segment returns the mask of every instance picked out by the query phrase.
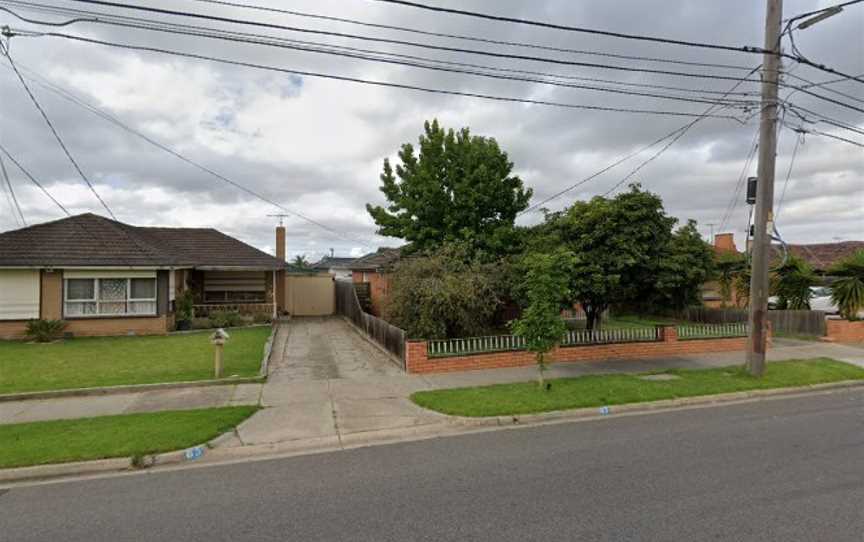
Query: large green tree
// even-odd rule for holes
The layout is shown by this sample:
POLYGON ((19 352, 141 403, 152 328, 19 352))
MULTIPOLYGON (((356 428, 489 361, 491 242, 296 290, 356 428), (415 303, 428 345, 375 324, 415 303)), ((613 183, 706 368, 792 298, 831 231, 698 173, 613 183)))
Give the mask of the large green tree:
POLYGON ((500 149, 495 139, 472 135, 468 128, 446 130, 435 121, 424 123, 424 132, 419 138, 418 148, 407 142, 398 152, 400 163, 394 168, 386 158, 381 176, 381 189, 388 202, 387 207, 367 205, 367 209, 377 225, 379 234, 404 239, 410 242, 413 250, 421 251, 435 248, 449 242, 467 243, 472 249, 494 254, 507 253, 512 245, 516 215, 527 207, 532 194, 531 189, 524 188, 520 178, 512 174, 513 164, 506 153, 500 149))
POLYGON ((656 285, 657 291, 653 299, 654 305, 679 310, 691 305, 701 304, 701 286, 714 274, 714 250, 702 239, 694 220, 688 220, 687 224, 681 227, 674 233, 662 254, 658 270, 656 285))
POLYGON ((588 330, 599 324, 601 314, 613 304, 631 304, 656 294, 656 279, 661 268, 661 260, 672 237, 672 228, 677 220, 665 214, 661 198, 655 194, 643 190, 636 183, 627 191, 612 198, 596 197, 586 202, 577 202, 563 211, 547 215, 547 228, 553 243, 565 246, 578 260, 571 270, 570 290, 573 301, 580 303, 586 314, 588 330))

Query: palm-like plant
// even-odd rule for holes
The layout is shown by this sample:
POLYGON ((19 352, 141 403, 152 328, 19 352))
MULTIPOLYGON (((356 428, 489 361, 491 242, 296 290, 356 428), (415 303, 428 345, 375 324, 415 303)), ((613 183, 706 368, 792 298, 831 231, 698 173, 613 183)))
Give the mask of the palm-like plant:
POLYGON ((812 296, 811 287, 818 283, 818 278, 813 270, 803 259, 790 255, 779 268, 775 270, 772 282, 772 289, 779 299, 778 309, 801 310, 810 310, 810 300, 812 296))
POLYGON ((864 308, 864 250, 860 250, 852 255, 840 261, 830 269, 830 274, 838 278, 832 283, 832 302, 837 305, 842 316, 848 320, 856 320, 860 311, 864 308))
POLYGON ((294 266, 300 269, 308 269, 311 265, 304 255, 296 255, 292 262, 294 266))

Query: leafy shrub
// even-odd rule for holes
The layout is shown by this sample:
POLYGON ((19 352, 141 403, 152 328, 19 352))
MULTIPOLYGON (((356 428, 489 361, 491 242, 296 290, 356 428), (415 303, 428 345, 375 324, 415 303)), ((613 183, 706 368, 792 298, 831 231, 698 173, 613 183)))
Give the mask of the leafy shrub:
POLYGON ((194 300, 192 291, 188 289, 175 299, 176 317, 177 320, 190 321, 194 318, 194 300))
POLYGON ((35 319, 27 322, 26 335, 38 342, 50 342, 60 338, 67 324, 62 320, 51 320, 35 319))
POLYGON ((469 259, 458 247, 446 246, 430 254, 403 259, 397 266, 392 276, 390 293, 385 310, 385 319, 406 331, 409 337, 427 339, 461 337, 482 335, 491 324, 500 301, 488 266, 469 259))
POLYGON ((253 316, 253 322, 257 324, 263 324, 272 322, 272 317, 270 314, 262 312, 256 312, 253 316))
POLYGON ((212 323, 209 318, 203 317, 196 317, 191 320, 191 329, 197 330, 200 329, 209 329, 214 327, 212 323))
POLYGON ((212 311, 209 316, 212 327, 218 328, 231 327, 236 327, 242 323, 242 319, 238 311, 212 311))

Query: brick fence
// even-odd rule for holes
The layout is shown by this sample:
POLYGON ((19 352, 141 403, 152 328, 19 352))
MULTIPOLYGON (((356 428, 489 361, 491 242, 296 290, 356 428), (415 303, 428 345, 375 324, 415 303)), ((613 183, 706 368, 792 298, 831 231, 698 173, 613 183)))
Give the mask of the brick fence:
MULTIPOLYGON (((660 340, 648 342, 637 342, 627 343, 557 347, 551 353, 551 362, 577 362, 616 359, 632 359, 744 350, 746 346, 746 337, 679 340, 675 327, 664 327, 659 334, 660 340)), ((534 353, 522 350, 450 356, 445 357, 441 356, 432 357, 428 356, 428 346, 426 340, 409 340, 406 345, 406 370, 410 373, 430 373, 453 372, 471 370, 530 366, 536 363, 534 353)))
POLYGON ((850 321, 830 318, 826 320, 826 325, 827 331, 825 340, 833 342, 864 342, 864 321, 850 321))

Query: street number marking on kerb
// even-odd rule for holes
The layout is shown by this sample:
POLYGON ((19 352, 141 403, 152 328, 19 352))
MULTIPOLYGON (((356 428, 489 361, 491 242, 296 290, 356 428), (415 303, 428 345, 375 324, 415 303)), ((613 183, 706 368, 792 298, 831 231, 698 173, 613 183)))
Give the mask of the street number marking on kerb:
POLYGON ((197 446, 186 450, 185 455, 186 460, 194 460, 199 458, 204 455, 204 446, 197 446))

